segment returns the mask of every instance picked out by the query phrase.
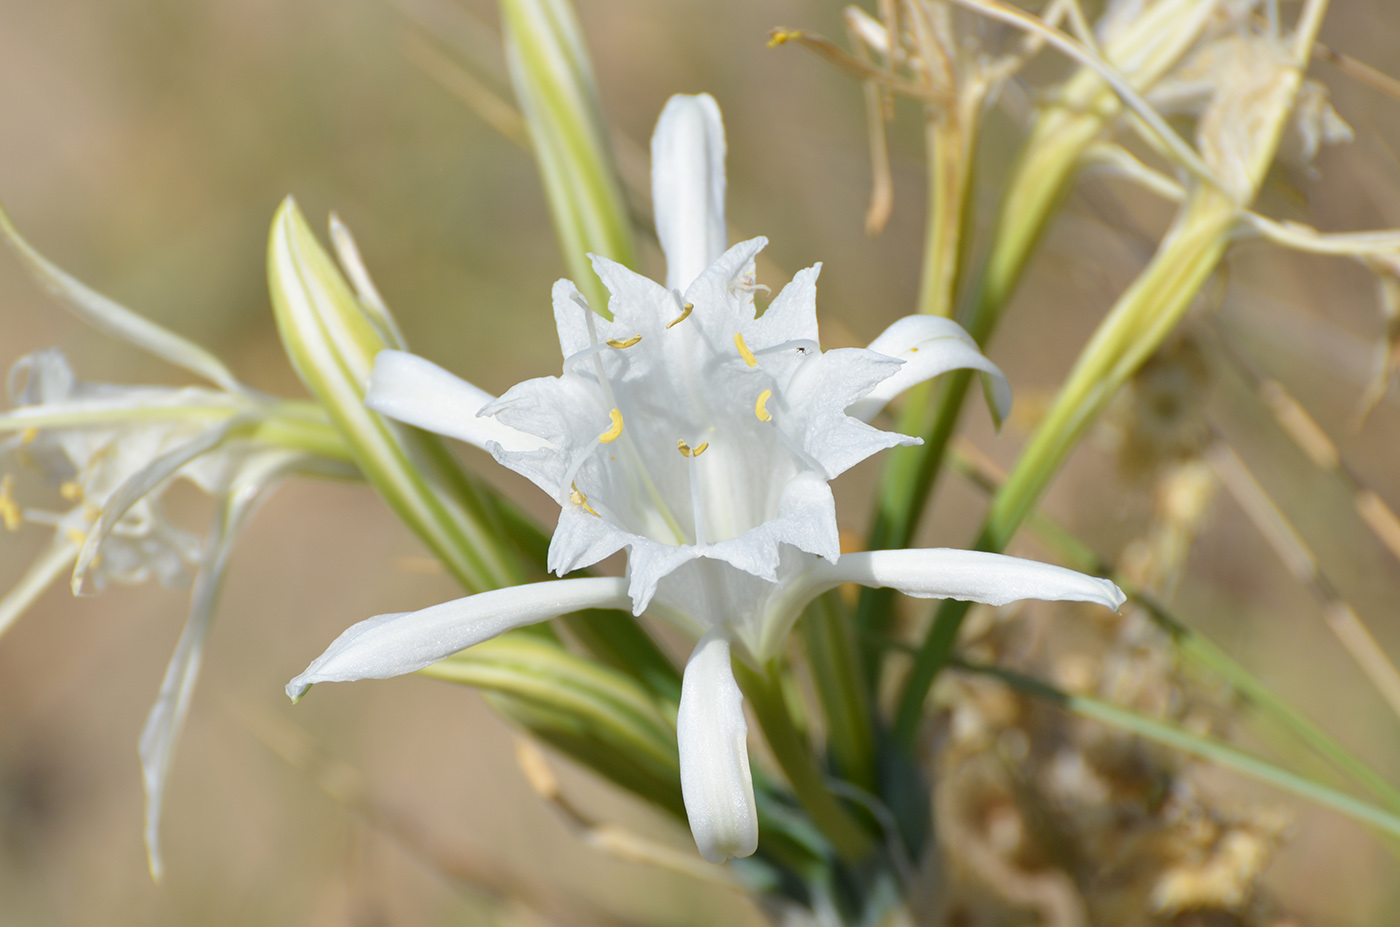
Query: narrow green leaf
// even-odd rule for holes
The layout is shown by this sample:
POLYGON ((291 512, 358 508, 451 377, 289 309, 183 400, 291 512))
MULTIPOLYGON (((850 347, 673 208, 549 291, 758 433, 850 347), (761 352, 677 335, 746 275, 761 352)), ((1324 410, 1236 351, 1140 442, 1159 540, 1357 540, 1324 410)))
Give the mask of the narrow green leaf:
POLYGON ((952 665, 959 669, 999 679, 1016 690, 1048 702, 1076 715, 1089 718, 1209 761, 1344 815, 1391 837, 1400 838, 1400 816, 1282 768, 1215 739, 1204 737, 1095 698, 1069 694, 1037 679, 1004 669, 955 661, 952 665))
POLYGON ((501 0, 507 54, 513 83, 526 122, 559 242, 570 275, 593 308, 608 318, 607 295, 592 270, 586 254, 597 253, 631 267, 636 264, 630 217, 622 192, 587 50, 569 0, 501 0))
POLYGON ((82 319, 104 333, 133 345, 236 394, 247 393, 246 389, 219 359, 206 349, 136 313, 88 287, 62 270, 39 253, 20 235, 6 211, 0 206, 0 232, 22 260, 37 281, 82 319))
POLYGON ((375 356, 387 346, 361 302, 313 234, 294 202, 288 197, 273 220, 268 257, 269 283, 279 330, 286 351, 297 372, 343 436, 361 470, 394 509, 471 592, 516 583, 522 574, 503 538, 499 517, 488 499, 461 470, 439 438, 390 421, 364 407, 363 400, 375 356))

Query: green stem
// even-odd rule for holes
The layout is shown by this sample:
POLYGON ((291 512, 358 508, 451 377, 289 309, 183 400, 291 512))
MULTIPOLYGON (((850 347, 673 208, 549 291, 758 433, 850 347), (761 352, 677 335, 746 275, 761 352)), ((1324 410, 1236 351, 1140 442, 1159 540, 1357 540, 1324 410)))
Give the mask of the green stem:
MULTIPOLYGON (((1193 194, 1151 263, 1120 298, 1083 351, 1052 406, 993 501, 974 547, 996 553, 1004 549, 1079 439, 1128 377, 1154 352, 1181 317, 1225 251, 1238 206, 1218 189, 1201 187, 1193 194)), ((893 739, 907 749, 912 748, 928 691, 949 658, 969 604, 946 599, 940 607, 904 687, 896 716, 893 739)))
POLYGON ((829 592, 812 603, 801 623, 810 668, 825 715, 829 750, 836 769, 843 778, 874 794, 878 788, 871 704, 858 660, 854 636, 837 593, 829 592))
MULTIPOLYGON (((1063 563, 1077 570, 1110 578, 1122 588, 1130 601, 1142 608, 1147 617, 1170 635, 1178 653, 1187 660, 1225 680, 1244 701, 1253 706, 1342 773, 1369 790, 1393 810, 1400 812, 1400 790, 1284 701, 1248 670, 1163 605, 1142 591, 1115 570, 1108 561, 1058 523, 1042 513, 1034 511, 1027 521, 1028 528, 1055 552, 1063 563)), ((950 467, 990 494, 997 490, 997 484, 955 452, 950 461, 950 467)))
POLYGON ((794 724, 786 706, 775 664, 765 672, 757 671, 738 660, 734 665, 736 678, 750 704, 773 754, 799 801, 817 827, 831 843, 843 860, 857 862, 868 856, 876 848, 873 839, 827 788, 823 772, 814 761, 810 749, 794 724))
MULTIPOLYGON (((991 251, 981 275, 974 301, 962 321, 965 329, 985 349, 1028 262, 1059 205, 1084 150, 1102 131, 1106 114, 1116 113, 1116 107, 1096 105, 1085 111, 1062 109, 1048 110, 1037 123, 1023 149, 1021 159, 1001 205, 991 251)), ((875 521, 869 535, 869 549, 895 549, 910 546, 935 486, 949 440, 955 431, 973 375, 962 370, 943 377, 932 422, 929 415, 933 384, 925 384, 908 391, 897 430, 924 438, 921 446, 894 449, 888 454, 875 521)), ((867 643, 888 638, 895 593, 887 589, 863 589, 856 620, 867 643)), ((931 293, 929 258, 937 252, 933 244, 943 237, 933 222, 941 216, 931 206, 923 294, 931 293)), ((863 668, 872 685, 878 684, 881 653, 867 646, 863 655, 863 668)), ((931 184, 939 174, 930 167, 931 184)))

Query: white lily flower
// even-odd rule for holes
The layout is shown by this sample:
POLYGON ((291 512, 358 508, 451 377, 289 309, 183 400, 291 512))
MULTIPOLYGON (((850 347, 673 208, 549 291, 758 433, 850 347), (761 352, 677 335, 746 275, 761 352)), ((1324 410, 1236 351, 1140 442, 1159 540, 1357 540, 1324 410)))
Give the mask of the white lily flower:
POLYGON ((1011 397, 1004 377, 960 327, 945 319, 914 317, 895 323, 867 349, 820 350, 815 310, 817 266, 801 271, 760 316, 756 314, 754 259, 767 240, 756 238, 724 251, 723 129, 712 97, 673 96, 659 120, 652 147, 655 212, 668 267, 667 288, 599 256, 592 264, 610 294, 611 322, 591 310, 569 280, 556 283, 552 299, 564 362, 562 375, 525 381, 495 399, 423 359, 390 350, 378 355, 366 403, 383 414, 487 448, 503 465, 531 479, 562 506, 547 565, 560 576, 628 550, 626 589, 622 580, 572 579, 482 593, 415 613, 381 616, 352 627, 287 688, 296 699, 312 684, 408 673, 508 629, 581 609, 629 604, 637 615, 650 608, 700 638, 684 673, 678 732, 683 797, 698 849, 712 863, 755 852, 758 836, 741 698, 729 661, 731 643, 755 662, 770 659, 807 602, 844 581, 892 587, 908 594, 1002 603, 1021 598, 1074 599, 1118 607, 1123 596, 1112 583, 1061 568, 983 552, 903 549, 841 556, 830 480, 881 449, 919 440, 866 425, 899 391, 949 370, 970 367, 990 376, 998 415, 1005 414, 1011 397))

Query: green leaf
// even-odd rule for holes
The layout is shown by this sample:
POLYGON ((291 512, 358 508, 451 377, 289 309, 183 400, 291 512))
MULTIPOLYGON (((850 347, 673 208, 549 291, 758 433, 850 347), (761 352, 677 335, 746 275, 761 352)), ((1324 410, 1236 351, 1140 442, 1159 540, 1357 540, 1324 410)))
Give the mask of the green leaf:
POLYGON ((6 211, 0 206, 0 232, 22 260, 36 280, 82 319, 104 333, 135 346, 201 377, 234 394, 242 394, 248 391, 218 358, 201 346, 157 324, 88 287, 47 260, 20 235, 6 211))
POLYGON ((559 242, 570 275, 593 309, 608 318, 607 294, 593 272, 586 254, 596 253, 629 266, 636 265, 631 224, 601 110, 591 64, 573 9, 567 0, 501 0, 507 54, 513 83, 529 132, 559 242))
POLYGON ((517 583, 522 575, 509 544, 504 543, 501 519, 491 502, 461 470, 446 447, 433 435, 390 421, 366 408, 363 401, 375 355, 388 346, 371 316, 310 229, 292 198, 285 200, 273 221, 268 254, 269 283, 278 327, 286 352, 303 382, 327 412, 368 480, 470 592, 517 583))
POLYGON ((1282 768, 1215 739, 1193 734, 1174 726, 1092 697, 1069 694, 1037 679, 1004 669, 955 661, 952 665, 959 669, 997 678, 1016 690, 1051 703, 1071 713, 1098 721, 1209 761, 1344 815, 1394 838, 1400 838, 1400 816, 1282 768))

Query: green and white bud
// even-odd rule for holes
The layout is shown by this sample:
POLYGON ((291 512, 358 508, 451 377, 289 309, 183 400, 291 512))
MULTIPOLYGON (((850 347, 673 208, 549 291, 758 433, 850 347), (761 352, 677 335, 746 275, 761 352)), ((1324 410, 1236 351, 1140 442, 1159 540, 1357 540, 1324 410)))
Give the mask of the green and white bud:
MULTIPOLYGON (((519 581, 518 569, 489 500, 482 496, 439 439, 384 418, 363 404, 376 354, 398 344, 392 322, 375 293, 370 304, 352 288, 310 229, 293 200, 286 199, 274 217, 268 252, 269 285, 280 335, 294 369, 340 431, 362 473, 468 590, 480 591, 519 581)), ((361 294, 373 293, 365 288, 368 277, 355 261, 355 275, 361 294)))

